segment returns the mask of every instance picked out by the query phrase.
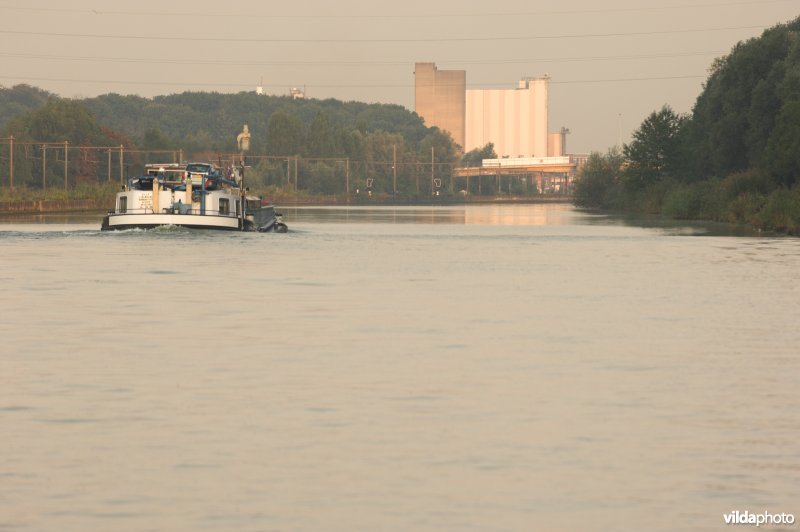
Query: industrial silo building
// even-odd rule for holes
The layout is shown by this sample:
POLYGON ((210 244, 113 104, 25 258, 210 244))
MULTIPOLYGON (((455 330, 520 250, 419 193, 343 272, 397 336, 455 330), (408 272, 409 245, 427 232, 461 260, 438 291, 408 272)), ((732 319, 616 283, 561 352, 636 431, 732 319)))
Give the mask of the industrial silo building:
POLYGON ((430 127, 435 126, 450 133, 454 141, 463 148, 465 147, 466 89, 466 70, 439 70, 434 63, 415 63, 415 112, 424 119, 425 124, 430 127))
POLYGON ((464 149, 467 151, 484 146, 491 141, 499 157, 546 157, 553 154, 548 153, 548 76, 540 78, 527 78, 520 81, 516 89, 470 89, 466 91, 466 129, 464 149))

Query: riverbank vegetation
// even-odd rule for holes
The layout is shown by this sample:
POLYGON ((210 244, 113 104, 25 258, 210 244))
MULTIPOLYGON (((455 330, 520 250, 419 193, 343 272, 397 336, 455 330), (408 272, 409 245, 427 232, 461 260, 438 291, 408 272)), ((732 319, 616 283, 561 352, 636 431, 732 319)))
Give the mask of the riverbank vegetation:
POLYGON ((800 19, 765 30, 761 36, 736 45, 730 54, 715 61, 705 85, 690 114, 678 115, 667 105, 649 115, 634 133, 630 143, 604 154, 593 153, 574 186, 574 201, 577 206, 597 209, 660 214, 681 219, 711 220, 750 224, 760 229, 779 231, 800 235, 800 19))
POLYGON ((111 94, 85 99, 65 99, 33 87, 20 85, 0 91, 0 184, 27 194, 52 194, 56 185, 76 193, 78 185, 114 181, 118 184, 140 173, 145 163, 202 160, 225 166, 238 151, 237 136, 247 123, 251 137, 246 159, 250 187, 276 187, 311 194, 343 194, 347 181, 363 190, 368 179, 375 193, 418 195, 425 192, 425 178, 431 179, 432 171, 445 183, 449 183, 450 172, 459 160, 460 150, 448 133, 425 125, 419 116, 397 105, 305 99, 249 93, 229 94, 190 92, 152 98, 111 94), (13 174, 9 169, 13 135, 13 174))

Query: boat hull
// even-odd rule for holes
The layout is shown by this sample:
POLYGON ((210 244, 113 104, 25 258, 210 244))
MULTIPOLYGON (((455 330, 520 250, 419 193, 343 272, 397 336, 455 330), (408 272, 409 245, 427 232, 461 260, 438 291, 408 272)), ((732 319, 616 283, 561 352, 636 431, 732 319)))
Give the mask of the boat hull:
POLYGON ((237 231, 242 230, 240 219, 235 217, 185 214, 109 214, 107 218, 103 223, 103 230, 151 229, 162 226, 175 226, 196 229, 237 231))
POLYGON ((233 231, 286 232, 286 226, 279 221, 272 206, 264 206, 256 211, 248 214, 243 221, 238 217, 211 215, 178 214, 128 213, 121 214, 111 213, 104 218, 100 228, 105 231, 116 230, 149 229, 165 226, 174 226, 195 229, 233 231))

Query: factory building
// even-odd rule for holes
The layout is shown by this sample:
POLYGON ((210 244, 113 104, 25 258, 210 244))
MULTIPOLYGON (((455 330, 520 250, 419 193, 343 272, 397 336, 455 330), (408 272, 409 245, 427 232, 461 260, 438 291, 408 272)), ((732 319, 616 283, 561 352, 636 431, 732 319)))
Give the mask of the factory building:
POLYGON ((437 127, 450 133, 454 141, 460 146, 465 146, 466 73, 464 70, 439 70, 434 63, 415 63, 415 112, 424 119, 425 123, 428 127, 437 127))
POLYGON ((548 157, 548 77, 536 79, 525 79, 520 81, 517 89, 471 89, 466 91, 467 104, 466 113, 466 134, 464 147, 465 151, 483 147, 490 142, 494 143, 495 150, 500 157, 548 157))
POLYGON ((434 63, 417 63, 415 69, 415 110, 424 120, 426 124, 448 131, 465 152, 484 147, 490 141, 499 157, 523 158, 528 157, 559 157, 565 155, 567 129, 552 134, 548 133, 548 100, 549 76, 522 79, 517 88, 503 89, 466 89, 466 71, 448 71, 438 70, 434 63))

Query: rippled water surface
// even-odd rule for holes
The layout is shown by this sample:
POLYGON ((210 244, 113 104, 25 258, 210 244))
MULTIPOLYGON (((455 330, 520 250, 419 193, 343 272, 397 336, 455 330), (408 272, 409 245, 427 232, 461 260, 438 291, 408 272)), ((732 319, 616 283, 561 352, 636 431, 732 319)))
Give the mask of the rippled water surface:
POLYGON ((800 517, 800 287, 800 239, 727 235, 718 227, 659 225, 638 226, 556 205, 416 208, 284 209, 289 234, 212 233, 176 229, 99 233, 99 218, 4 219, 0 232, 0 530, 28 531, 495 530, 725 530, 723 514, 735 510, 791 512, 800 517))

